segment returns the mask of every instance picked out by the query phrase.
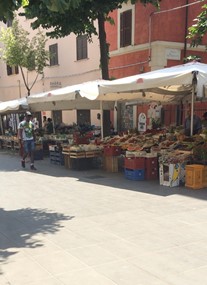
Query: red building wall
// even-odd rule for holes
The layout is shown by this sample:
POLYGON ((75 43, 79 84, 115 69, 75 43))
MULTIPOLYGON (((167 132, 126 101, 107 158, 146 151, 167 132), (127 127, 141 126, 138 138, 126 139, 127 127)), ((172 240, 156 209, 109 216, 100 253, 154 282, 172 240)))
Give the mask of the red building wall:
MULTIPOLYGON (((192 54, 201 57, 201 62, 207 63, 207 52, 198 50, 197 48, 184 50, 186 44, 191 42, 185 38, 186 30, 186 14, 187 16, 187 28, 193 24, 193 20, 201 11, 202 5, 207 4, 207 0, 198 4, 193 4, 198 1, 192 0, 161 0, 161 10, 158 12, 154 6, 149 4, 146 7, 139 3, 135 4, 135 13, 134 50, 132 45, 129 49, 118 49, 118 15, 117 11, 113 11, 110 15, 114 20, 115 25, 112 25, 106 22, 106 27, 107 41, 110 45, 111 58, 109 64, 110 78, 120 78, 150 71, 151 67, 150 61, 151 51, 149 47, 154 43, 161 42, 168 42, 170 47, 172 43, 182 44, 178 47, 181 51, 181 60, 167 60, 165 68, 181 64, 184 62, 184 58, 192 54), (187 3, 191 4, 188 8, 184 7, 187 3), (137 48, 140 44, 143 48, 137 48), (184 6, 180 9, 175 8, 184 6)), ((164 125, 167 126, 176 124, 177 109, 176 105, 163 105, 164 113, 164 125)), ((207 110, 207 102, 203 103, 195 102, 195 113, 202 118, 202 114, 207 110)), ((146 104, 137 106, 137 113, 143 112, 146 114, 150 105, 146 104)), ((183 107, 183 113, 182 122, 184 122, 187 105, 183 107)), ((207 36, 204 39, 206 43, 207 36)))
MULTIPOLYGON (((183 43, 183 47, 181 50, 181 60, 168 61, 166 66, 171 66, 183 63, 185 39, 188 42, 185 38, 186 26, 186 12, 188 8, 187 27, 192 26, 193 21, 200 12, 202 6, 206 1, 192 5, 187 8, 185 6, 187 2, 186 0, 179 0, 175 1, 169 0, 161 0, 161 8, 158 12, 153 5, 149 4, 145 7, 140 3, 135 4, 135 19, 134 46, 146 44, 149 46, 142 50, 136 51, 132 49, 125 54, 124 49, 122 49, 121 53, 114 54, 112 55, 109 63, 110 77, 119 78, 152 70, 148 61, 150 53, 149 47, 151 40, 151 43, 159 41, 183 43), (182 7, 181 9, 177 9, 176 7, 182 7)), ((110 45, 110 52, 118 51, 118 15, 117 11, 113 11, 110 15, 114 20, 114 26, 106 22, 106 27, 107 41, 110 45)), ((186 56, 194 54, 193 55, 201 56, 202 62, 207 63, 207 53, 199 51, 196 48, 192 50, 186 50, 186 56)), ((188 3, 191 4, 195 2, 194 0, 188 0, 188 3)))

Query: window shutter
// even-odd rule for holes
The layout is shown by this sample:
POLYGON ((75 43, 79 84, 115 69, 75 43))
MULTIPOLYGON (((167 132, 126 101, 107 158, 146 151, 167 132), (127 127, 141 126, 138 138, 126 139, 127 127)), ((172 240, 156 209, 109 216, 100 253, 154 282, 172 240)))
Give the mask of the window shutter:
POLYGON ((51 45, 49 47, 49 51, 51 55, 50 62, 50 66, 58 65, 58 45, 56 44, 51 45))
POLYGON ((15 66, 15 74, 19 74, 19 70, 18 66, 15 66))
POLYGON ((79 60, 84 59, 88 57, 87 52, 88 54, 87 49, 87 35, 81 35, 76 38, 76 42, 77 48, 76 46, 77 52, 77 60, 79 60))
POLYGON ((12 74, 12 70, 11 66, 7 65, 7 74, 8 76, 12 74))
POLYGON ((124 45, 124 16, 122 12, 120 15, 120 47, 123 47, 124 45))
POLYGON ((125 37, 124 42, 125 46, 131 45, 132 28, 132 10, 129 10, 125 12, 125 22, 124 39, 125 37))
POLYGON ((120 47, 124 47, 130 45, 131 45, 132 29, 132 10, 128 10, 120 14, 120 47))

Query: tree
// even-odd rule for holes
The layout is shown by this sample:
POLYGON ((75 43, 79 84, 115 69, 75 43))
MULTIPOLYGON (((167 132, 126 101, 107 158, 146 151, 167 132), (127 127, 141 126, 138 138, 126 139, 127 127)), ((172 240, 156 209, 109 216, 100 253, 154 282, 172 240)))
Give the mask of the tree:
MULTIPOLYGON (((196 19, 194 19, 195 24, 190 27, 189 26, 188 32, 189 30, 188 36, 191 40, 191 46, 195 47, 202 43, 204 35, 207 33, 207 4, 206 4, 202 6, 203 11, 198 15, 196 19)), ((207 42, 206 45, 207 47, 207 42)))
POLYGON ((5 23, 8 19, 12 19, 14 11, 18 10, 19 8, 23 6, 28 5, 29 0, 1 0, 0 3, 0 21, 4 21, 5 23))
POLYGON ((8 28, 2 28, 0 36, 0 41, 3 43, 4 47, 0 49, 1 53, 1 57, 6 64, 10 66, 19 66, 22 76, 24 84, 27 90, 28 97, 32 88, 36 82, 39 75, 43 73, 44 68, 47 64, 50 56, 48 51, 45 50, 46 36, 40 31, 38 31, 37 35, 30 40, 28 36, 29 32, 25 31, 20 25, 16 17, 15 17, 12 24, 12 27, 8 28), (35 71, 35 78, 30 86, 28 78, 29 72, 35 71))
MULTIPOLYGON (((105 1, 97 0, 15 0, 2 0, 2 4, 0 4, 0 19, 11 17, 12 11, 16 10, 22 5, 25 9, 25 13, 23 13, 28 19, 35 19, 31 25, 35 29, 41 26, 46 29, 54 29, 50 32, 47 32, 47 35, 53 38, 65 37, 71 33, 75 33, 76 35, 87 34, 90 41, 92 34, 99 35, 100 47, 100 61, 102 72, 102 79, 108 79, 108 62, 109 58, 108 54, 108 45, 106 41, 106 37, 104 23, 107 20, 111 20, 108 16, 109 12, 114 10, 120 8, 122 4, 128 2, 128 0, 103 0, 105 1), (98 32, 97 32, 93 22, 98 19, 98 32)), ((159 2, 162 0, 130 0, 132 4, 139 2, 145 5, 150 3, 159 8, 159 2)))
MULTIPOLYGON (((30 19, 34 19, 32 23, 32 28, 36 29, 40 26, 47 30, 52 29, 52 31, 48 31, 47 35, 53 38, 65 37, 71 33, 75 33, 76 35, 87 34, 90 41, 93 34, 94 34, 99 36, 100 48, 100 63, 102 71, 102 79, 109 79, 108 68, 108 62, 109 58, 108 45, 106 41, 106 36, 104 22, 107 20, 111 20, 108 16, 109 12, 114 10, 120 8, 122 4, 127 2, 127 0, 106 0, 102 1, 92 0, 30 0, 28 4, 24 7, 26 12, 22 14, 30 19), (98 20, 98 32, 94 25, 94 20, 98 20)), ((150 3, 158 7, 160 0, 131 0, 131 3, 139 2, 145 5, 150 3)))

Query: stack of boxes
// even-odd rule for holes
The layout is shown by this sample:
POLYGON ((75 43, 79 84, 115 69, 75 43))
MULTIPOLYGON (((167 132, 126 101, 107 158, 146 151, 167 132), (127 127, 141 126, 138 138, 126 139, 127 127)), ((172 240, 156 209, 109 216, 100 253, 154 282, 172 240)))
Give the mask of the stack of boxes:
POLYGON ((158 177, 158 161, 157 157, 153 156, 147 156, 143 157, 125 157, 124 166, 125 177, 130 180, 135 180, 139 181, 144 180, 150 180, 157 179, 158 177))
POLYGON ((58 148, 60 147, 56 145, 53 145, 49 146, 49 148, 50 162, 53 164, 60 165, 64 165, 64 157, 60 148, 58 148))

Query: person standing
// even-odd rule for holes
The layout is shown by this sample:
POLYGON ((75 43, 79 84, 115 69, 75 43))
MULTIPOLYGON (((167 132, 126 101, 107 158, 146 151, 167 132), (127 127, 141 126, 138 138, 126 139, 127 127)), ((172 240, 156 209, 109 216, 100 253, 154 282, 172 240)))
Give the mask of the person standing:
POLYGON ((46 131, 47 121, 47 117, 45 116, 43 116, 42 128, 46 131))
MULTIPOLYGON (((194 114, 193 115, 193 135, 199 134, 200 133, 202 129, 202 125, 200 117, 194 114)), ((184 130, 185 128, 184 132, 186 136, 190 136, 191 134, 191 110, 189 109, 187 114, 187 118, 185 119, 184 130)))
POLYGON ((19 133, 19 138, 20 144, 23 144, 23 147, 24 151, 21 163, 22 167, 25 168, 25 160, 28 155, 30 156, 30 169, 32 170, 36 170, 36 169, 34 165, 34 157, 35 143, 34 124, 32 121, 32 114, 28 111, 27 110, 25 118, 21 123, 20 121, 18 133, 19 133))
POLYGON ((47 120, 47 124, 46 129, 47 129, 46 133, 48 134, 52 134, 53 132, 53 123, 51 118, 48 118, 47 120))
POLYGON ((203 115, 202 126, 202 130, 207 130, 207 113, 206 111, 203 115))

